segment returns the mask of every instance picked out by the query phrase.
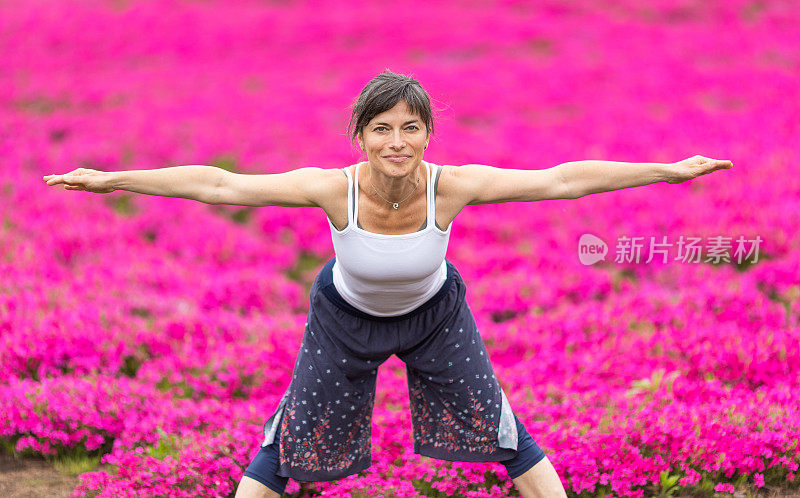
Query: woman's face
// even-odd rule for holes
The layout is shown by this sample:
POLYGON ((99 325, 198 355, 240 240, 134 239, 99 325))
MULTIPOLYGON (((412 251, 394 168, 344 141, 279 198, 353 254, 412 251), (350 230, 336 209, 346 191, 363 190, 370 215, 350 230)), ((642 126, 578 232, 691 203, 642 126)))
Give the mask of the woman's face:
POLYGON ((366 151, 368 159, 372 166, 388 176, 399 177, 408 175, 418 167, 422 159, 424 151, 428 144, 429 136, 426 126, 418 114, 411 114, 405 101, 401 99, 394 107, 374 117, 362 130, 358 137, 361 148, 366 151), (393 160, 391 156, 402 156, 397 160, 393 160))

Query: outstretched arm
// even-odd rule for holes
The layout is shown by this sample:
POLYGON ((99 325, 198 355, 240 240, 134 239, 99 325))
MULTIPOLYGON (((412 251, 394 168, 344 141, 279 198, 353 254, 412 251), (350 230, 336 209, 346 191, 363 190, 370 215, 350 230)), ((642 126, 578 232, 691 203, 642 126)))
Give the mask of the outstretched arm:
POLYGON ((44 176, 43 180, 50 186, 63 185, 65 190, 79 190, 97 193, 108 193, 118 190, 125 190, 137 193, 197 200, 206 203, 212 203, 216 191, 226 171, 218 167, 199 165, 188 165, 154 169, 106 172, 88 168, 79 168, 65 174, 53 174, 44 176))
POLYGON ((250 206, 322 207, 328 205, 331 196, 333 180, 341 180, 341 171, 337 169, 323 169, 315 167, 307 167, 276 174, 236 174, 214 166, 189 165, 155 169, 106 172, 85 168, 80 168, 64 175, 48 175, 42 178, 51 186, 62 184, 66 190, 80 190, 98 193, 109 193, 115 190, 124 190, 144 194, 191 199, 210 204, 226 204, 250 206))
POLYGON ((725 160, 717 160, 697 155, 691 158, 674 163, 636 163, 590 160, 570 162, 561 164, 556 167, 561 170, 561 175, 568 186, 571 198, 577 198, 596 193, 646 185, 659 182, 677 183, 684 182, 720 169, 732 169, 731 161, 725 160))
POLYGON ((448 169, 455 194, 461 201, 461 205, 512 202, 525 202, 555 199, 576 199, 589 194, 645 185, 659 182, 680 183, 717 170, 733 168, 731 162, 706 158, 702 156, 694 156, 688 159, 674 163, 634 163, 591 160, 568 162, 544 170, 526 170, 499 168, 476 164, 469 164, 448 169))

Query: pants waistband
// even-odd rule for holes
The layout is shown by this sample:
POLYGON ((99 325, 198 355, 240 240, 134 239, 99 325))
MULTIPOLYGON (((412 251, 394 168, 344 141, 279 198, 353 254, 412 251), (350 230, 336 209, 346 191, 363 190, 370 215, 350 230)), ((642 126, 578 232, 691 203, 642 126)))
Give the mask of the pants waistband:
POLYGON ((381 322, 393 322, 403 320, 412 317, 429 309, 435 305, 445 297, 450 289, 458 273, 452 263, 445 259, 447 268, 447 277, 441 288, 430 299, 411 311, 401 315, 380 317, 368 314, 354 307, 345 301, 335 288, 333 281, 332 269, 336 259, 335 256, 323 266, 318 277, 319 281, 319 290, 332 302, 338 307, 344 311, 359 318, 381 322))

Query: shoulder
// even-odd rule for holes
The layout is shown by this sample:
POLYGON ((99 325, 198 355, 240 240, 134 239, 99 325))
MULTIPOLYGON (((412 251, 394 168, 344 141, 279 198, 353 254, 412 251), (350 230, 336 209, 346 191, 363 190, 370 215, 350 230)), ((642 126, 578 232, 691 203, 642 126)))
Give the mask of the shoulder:
MULTIPOLYGON (((468 204, 470 197, 469 192, 470 188, 467 182, 465 182, 465 176, 463 170, 464 166, 448 165, 440 165, 428 162, 433 167, 432 174, 432 178, 435 190, 436 205, 437 213, 441 213, 443 217, 447 219, 447 224, 468 204), (438 178, 436 175, 438 170, 438 178)), ((443 224, 440 226, 447 226, 443 224)))
POLYGON ((314 168, 314 175, 308 177, 309 182, 306 187, 309 197, 313 198, 316 205, 324 209, 340 200, 342 196, 346 196, 347 192, 348 180, 344 172, 345 168, 314 168))
POLYGON ((442 168, 441 179, 438 192, 447 197, 454 204, 462 207, 471 204, 480 204, 511 201, 514 196, 505 191, 521 188, 524 178, 515 177, 511 170, 480 164, 466 164, 458 166, 447 165, 442 168))
POLYGON ((437 197, 445 198, 456 204, 462 203, 466 205, 470 199, 470 195, 474 187, 474 172, 470 165, 439 165, 440 172, 436 188, 437 197))
POLYGON ((474 168, 477 165, 468 164, 463 165, 439 165, 441 183, 445 188, 454 189, 464 188, 465 182, 469 182, 475 173, 474 168))

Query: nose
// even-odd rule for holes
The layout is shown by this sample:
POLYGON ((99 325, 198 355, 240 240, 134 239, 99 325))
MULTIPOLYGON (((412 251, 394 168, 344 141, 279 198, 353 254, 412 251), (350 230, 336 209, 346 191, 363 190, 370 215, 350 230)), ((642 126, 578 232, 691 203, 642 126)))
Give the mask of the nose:
POLYGON ((401 135, 401 132, 398 130, 393 134, 391 143, 391 147, 398 150, 403 148, 404 146, 404 142, 401 135))

